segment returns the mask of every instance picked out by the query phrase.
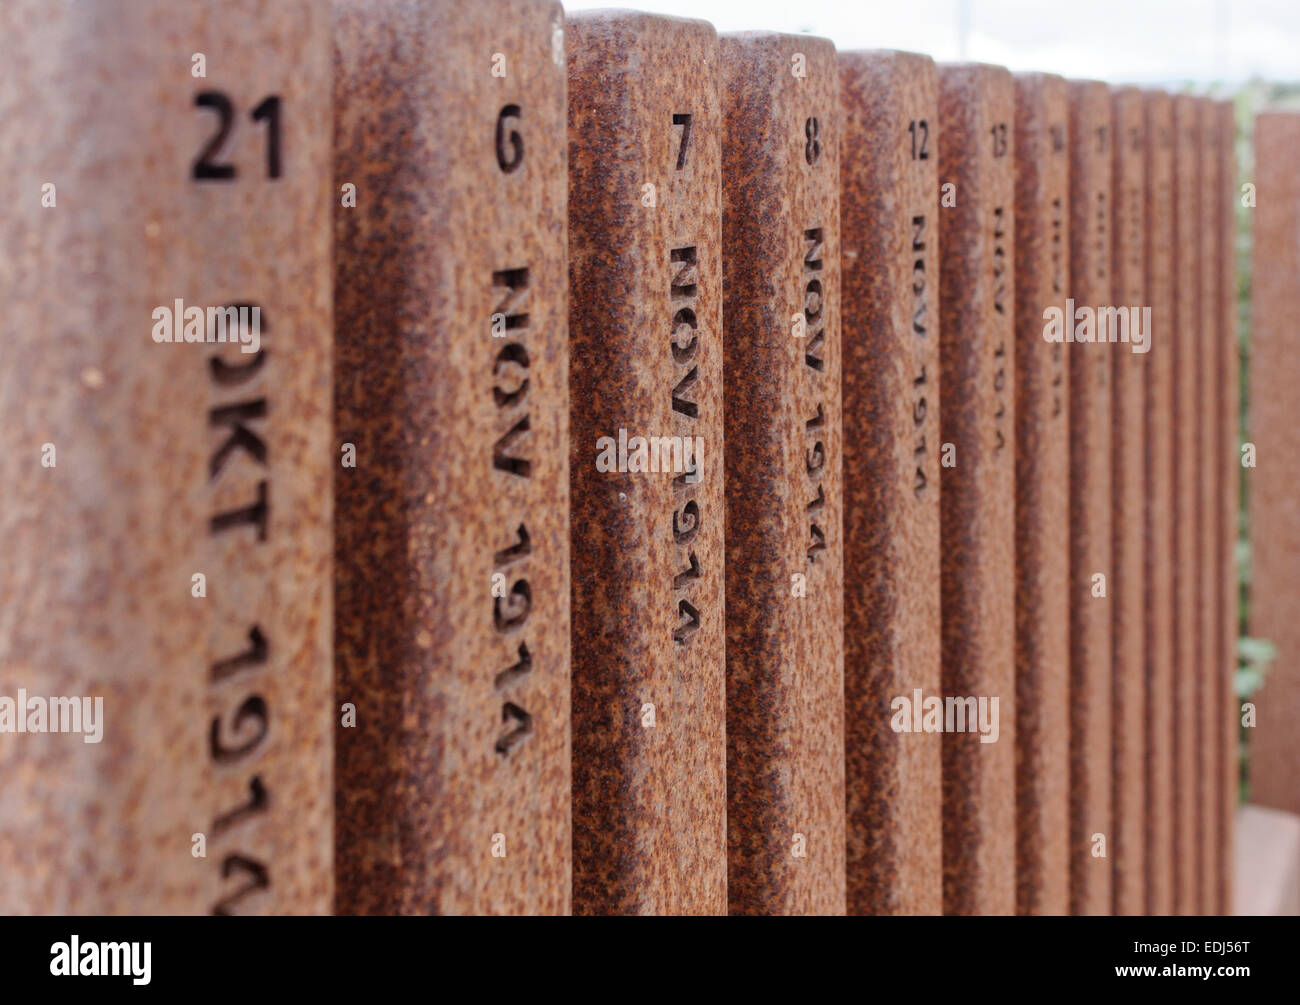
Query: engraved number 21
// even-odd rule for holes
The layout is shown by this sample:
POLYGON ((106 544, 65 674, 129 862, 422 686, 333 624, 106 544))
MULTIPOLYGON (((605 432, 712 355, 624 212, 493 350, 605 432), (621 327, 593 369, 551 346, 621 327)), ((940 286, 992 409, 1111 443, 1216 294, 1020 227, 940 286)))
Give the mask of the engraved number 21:
MULTIPOLYGON (((198 181, 234 180, 237 168, 231 163, 220 163, 216 160, 231 133, 234 119, 234 104, 225 93, 218 91, 204 91, 195 96, 194 105, 199 108, 212 108, 217 112, 220 120, 217 128, 194 162, 191 176, 198 181)), ((267 97, 253 109, 251 116, 254 121, 265 121, 267 125, 267 176, 274 179, 282 176, 281 153, 280 97, 272 95, 267 97)))

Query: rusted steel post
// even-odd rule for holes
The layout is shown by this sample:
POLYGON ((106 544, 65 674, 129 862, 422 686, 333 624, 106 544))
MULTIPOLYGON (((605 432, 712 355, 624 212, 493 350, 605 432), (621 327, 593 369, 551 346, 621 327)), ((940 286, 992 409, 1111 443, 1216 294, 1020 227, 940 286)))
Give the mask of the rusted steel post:
POLYGON ((833 42, 805 35, 754 32, 721 36, 724 374, 725 380, 727 761, 728 903, 732 914, 841 914, 845 911, 843 533, 839 196, 839 79, 833 42))
POLYGON ((1048 73, 1016 74, 1016 263, 1016 577, 1017 913, 1059 915, 1069 913, 1069 371, 1066 345, 1045 340, 1046 313, 1052 306, 1064 312, 1070 273, 1069 213, 1068 91, 1065 79, 1048 73))
POLYGON ((1112 110, 1108 86, 1095 81, 1070 81, 1071 227, 1071 311, 1065 314, 1076 342, 1067 346, 1070 362, 1071 710, 1071 913, 1108 915, 1111 911, 1112 812, 1111 801, 1111 632, 1113 571, 1111 548, 1111 396, 1113 347, 1107 341, 1101 311, 1111 299, 1112 157, 1112 110))
POLYGON ((1198 913, 1198 769, 1198 671, 1200 652, 1198 584, 1199 575, 1196 515, 1199 492, 1197 448, 1199 376, 1198 363, 1200 313, 1200 257, 1199 110, 1196 98, 1181 94, 1173 97, 1174 159, 1174 204, 1173 281, 1174 323, 1173 342, 1175 395, 1174 404, 1173 524, 1175 528, 1174 578, 1175 588, 1174 672, 1175 720, 1175 914, 1198 913))
POLYGON ((1251 635, 1272 641, 1278 652, 1264 685, 1253 699, 1258 722, 1251 735, 1251 798, 1261 805, 1300 814, 1300 787, 1296 782, 1296 765, 1300 758, 1300 734, 1295 725, 1300 715, 1300 621, 1295 612, 1295 599, 1300 592, 1300 519, 1296 516, 1295 475, 1300 466, 1300 334, 1294 319, 1300 258, 1300 114, 1278 111, 1259 114, 1255 122, 1255 192, 1252 297, 1250 436, 1256 467, 1249 472, 1253 580, 1250 588, 1251 635))
POLYGON ((1111 228, 1113 275, 1110 300, 1121 341, 1107 346, 1112 362, 1112 574, 1111 578, 1113 703, 1112 707, 1113 809, 1112 840, 1109 850, 1113 865, 1113 914, 1145 915, 1146 886, 1145 825, 1146 787, 1144 612, 1145 404, 1151 321, 1145 283, 1146 250, 1145 191, 1145 111, 1142 94, 1136 87, 1112 88, 1113 133, 1113 220, 1111 228))
POLYGON ((942 739, 944 811, 944 911, 955 914, 1010 914, 1015 912, 1015 456, 1015 256, 1014 83, 1006 69, 977 63, 940 65, 940 208, 942 340, 941 472, 943 696, 963 702, 968 718, 964 731, 946 732, 942 739), (997 732, 972 728, 978 702, 987 710, 984 725, 998 723, 997 732), (952 184, 953 206, 944 205, 942 185, 952 184))
POLYGON ((845 660, 848 910, 852 914, 939 914, 942 909, 940 735, 913 731, 910 715, 894 730, 892 702, 940 695, 940 513, 938 81, 933 60, 920 54, 879 51, 839 54, 843 135, 841 151, 844 382, 845 538, 845 660))
POLYGON ((355 446, 355 464, 336 473, 337 698, 356 707, 356 726, 337 731, 338 909, 341 913, 566 913, 569 908, 569 608, 567 416, 565 94, 562 9, 546 0, 488 0, 469 13, 449 0, 348 0, 335 4, 335 192, 354 186, 354 206, 334 196, 337 305, 336 437, 355 446))
POLYGON ((719 60, 717 33, 705 22, 618 11, 575 14, 568 19, 573 632, 574 911, 581 913, 724 913, 727 908, 724 600, 723 395, 719 60), (661 438, 678 438, 673 462, 668 464, 661 438), (659 465, 649 455, 648 437, 657 439, 659 465))
POLYGON ((1238 584, 1236 562, 1240 474, 1242 470, 1239 449, 1239 388, 1240 364, 1237 337, 1237 313, 1236 210, 1239 196, 1234 103, 1226 99, 1215 104, 1219 125, 1220 188, 1217 201, 1218 225, 1218 331, 1216 352, 1218 383, 1220 476, 1223 482, 1219 498, 1219 551, 1216 577, 1221 590, 1219 686, 1224 706, 1220 719, 1222 784, 1219 833, 1221 872, 1216 909, 1219 914, 1231 914, 1233 899, 1234 826, 1239 795, 1238 739, 1240 711, 1235 688, 1236 655, 1239 617, 1238 584))
POLYGON ((0 288, 9 306, 0 371, 0 411, 8 439, 0 458, 0 527, 7 556, 0 582, 0 696, 28 695, 22 733, 0 737, 0 913, 292 914, 329 912, 332 902, 330 480, 339 456, 330 436, 330 83, 328 7, 317 3, 193 2, 74 3, 17 1, 0 7, 0 28, 13 54, 0 87, 0 161, 11 192, 0 237, 0 288))
POLYGON ((1214 102, 1203 96, 1198 99, 1199 121, 1200 253, 1199 388, 1197 399, 1199 496, 1198 507, 1199 627, 1201 643, 1198 654, 1198 837, 1199 853, 1198 912, 1205 914, 1217 913, 1222 864, 1219 837, 1222 778, 1222 733, 1223 701, 1219 618, 1222 612, 1222 589, 1217 575, 1219 558, 1219 499, 1223 478, 1219 440, 1220 433, 1219 386, 1223 378, 1218 359, 1219 311, 1218 286, 1221 274, 1218 261, 1220 199, 1218 117, 1214 102))
POLYGON ((1172 490, 1175 329, 1172 278, 1172 252, 1174 241, 1173 196, 1173 140, 1172 97, 1161 91, 1144 92, 1146 257, 1143 281, 1151 311, 1150 351, 1144 358, 1146 392, 1144 465, 1147 490, 1144 502, 1144 629, 1146 776, 1145 858, 1147 863, 1147 884, 1144 914, 1169 915, 1174 911, 1174 703, 1173 647, 1174 587, 1172 566, 1175 529, 1172 490))

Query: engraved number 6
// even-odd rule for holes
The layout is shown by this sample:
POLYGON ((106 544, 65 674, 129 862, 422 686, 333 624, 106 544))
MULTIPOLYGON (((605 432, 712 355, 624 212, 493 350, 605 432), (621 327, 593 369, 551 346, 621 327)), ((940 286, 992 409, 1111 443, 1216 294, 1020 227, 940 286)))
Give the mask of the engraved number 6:
POLYGON ((497 158, 500 169, 507 174, 515 171, 521 164, 524 154, 524 146, 521 134, 515 129, 508 129, 507 120, 521 118, 521 110, 518 105, 510 104, 503 107, 497 120, 495 137, 497 158))

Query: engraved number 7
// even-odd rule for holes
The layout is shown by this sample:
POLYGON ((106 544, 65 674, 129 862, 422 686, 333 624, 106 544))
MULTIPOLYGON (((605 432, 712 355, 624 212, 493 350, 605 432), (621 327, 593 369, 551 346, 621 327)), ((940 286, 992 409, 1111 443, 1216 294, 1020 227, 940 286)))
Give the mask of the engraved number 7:
POLYGON ((691 113, 674 113, 672 117, 673 126, 682 126, 680 144, 676 164, 676 170, 680 170, 685 167, 691 130, 692 117, 691 113))

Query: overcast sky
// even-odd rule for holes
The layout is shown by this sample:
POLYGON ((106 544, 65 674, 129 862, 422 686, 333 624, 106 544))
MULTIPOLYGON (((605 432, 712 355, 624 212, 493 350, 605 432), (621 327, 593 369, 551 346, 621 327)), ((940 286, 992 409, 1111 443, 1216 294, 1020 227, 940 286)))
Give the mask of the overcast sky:
POLYGON ((791 32, 805 30, 831 38, 840 49, 895 48, 924 52, 940 60, 968 59, 1003 64, 1014 70, 1048 70, 1072 77, 1090 77, 1115 82, 1236 82, 1255 76, 1284 81, 1300 80, 1300 0, 985 0, 679 0, 623 0, 619 3, 564 0, 566 10, 618 6, 710 20, 720 32, 759 28, 791 32))

